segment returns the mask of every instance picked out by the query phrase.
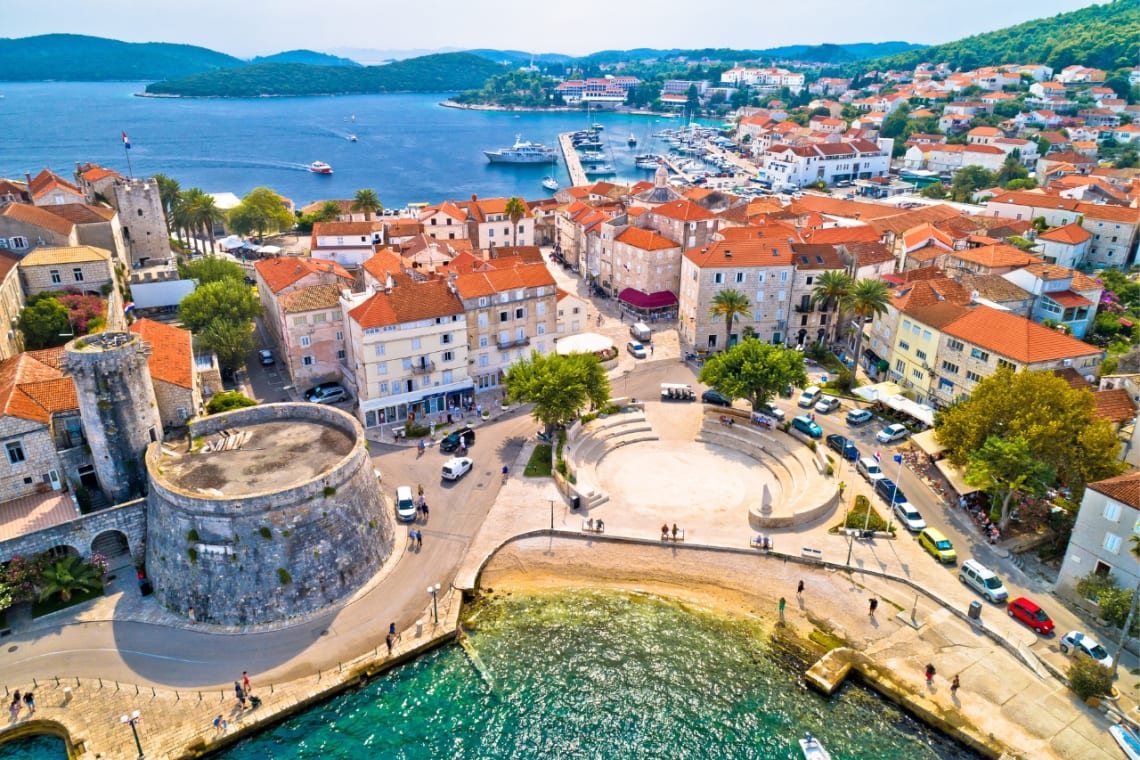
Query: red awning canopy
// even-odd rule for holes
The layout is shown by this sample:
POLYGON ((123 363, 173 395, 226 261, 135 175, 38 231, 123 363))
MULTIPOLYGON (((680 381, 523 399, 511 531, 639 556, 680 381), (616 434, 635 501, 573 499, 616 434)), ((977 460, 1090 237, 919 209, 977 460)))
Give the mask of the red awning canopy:
POLYGON ((669 291, 661 291, 651 294, 647 294, 639 290, 631 288, 627 288, 619 293, 618 299, 640 309, 653 309, 674 306, 678 304, 677 296, 669 291))
POLYGON ((1065 308, 1069 308, 1092 305, 1092 301, 1070 290, 1046 293, 1046 296, 1065 308))

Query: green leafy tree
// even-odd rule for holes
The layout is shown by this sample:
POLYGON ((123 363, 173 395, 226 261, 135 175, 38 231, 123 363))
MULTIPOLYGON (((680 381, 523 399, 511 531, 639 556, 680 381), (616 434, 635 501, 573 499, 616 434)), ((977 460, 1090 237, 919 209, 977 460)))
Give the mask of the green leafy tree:
POLYGON ((894 139, 904 137, 904 131, 907 125, 910 109, 908 105, 904 104, 891 112, 883 121, 880 130, 881 137, 894 139))
POLYGON ((1035 188, 1037 184, 1036 180, 1030 177, 1014 179, 1005 184, 1005 189, 1012 190, 1027 190, 1035 188))
POLYGON ((856 343, 853 358, 854 366, 857 372, 861 357, 864 334, 864 324, 867 317, 879 316, 886 313, 890 300, 890 291, 887 283, 880 280, 867 278, 855 283, 846 299, 844 306, 854 315, 856 326, 856 343))
POLYGON ((74 593, 101 590, 103 586, 101 574, 96 568, 77 555, 69 555, 56 559, 42 568, 37 583, 38 597, 41 602, 57 594, 63 602, 69 601, 74 593))
POLYGON ((202 344, 217 355, 219 362, 223 367, 232 368, 240 367, 254 346, 252 324, 247 320, 237 322, 220 318, 212 320, 199 335, 202 344))
POLYGON ((40 349, 60 345, 70 339, 73 330, 69 321, 69 310, 51 294, 43 293, 29 298, 27 306, 21 310, 17 322, 17 326, 23 336, 24 344, 27 349, 40 349))
POLYGON ((775 345, 752 338, 748 338, 724 352, 711 357, 702 368, 699 381, 723 393, 731 398, 745 398, 750 400, 754 409, 773 398, 786 386, 805 386, 807 381, 802 352, 775 345))
POLYGON ((731 347, 732 330, 734 322, 738 321, 742 318, 751 318, 750 303, 746 295, 736 289, 725 289, 716 293, 713 298, 709 313, 713 321, 724 320, 725 324, 725 337, 722 349, 726 350, 731 347))
POLYGON ((1000 528, 1006 529, 1009 519, 1009 506, 1012 499, 1018 493, 1039 495, 1054 481, 1054 474, 1048 464, 1035 459, 1027 441, 1020 436, 1002 438, 995 435, 988 437, 980 449, 971 453, 968 460, 965 481, 970 485, 981 488, 991 496, 993 503, 1000 506, 1000 528))
POLYGON ((530 357, 514 364, 507 370, 504 380, 508 401, 534 404, 532 416, 548 430, 571 422, 587 404, 600 408, 609 398, 610 390, 608 378, 598 358, 594 354, 575 353, 564 356, 556 354, 543 355, 533 351, 530 357))
POLYGON ((519 222, 527 215, 528 211, 526 203, 521 198, 515 197, 510 197, 505 206, 504 211, 511 222, 512 230, 512 245, 517 247, 517 234, 519 222))
POLYGON ((268 232, 275 232, 292 227, 296 218, 285 208, 283 200, 277 193, 266 187, 258 187, 242 198, 241 203, 230 211, 229 216, 230 227, 238 234, 247 235, 256 232, 258 236, 263 236, 268 232))
POLYGON ((371 221, 373 214, 383 211, 383 204, 381 203, 375 190, 365 188, 357 190, 350 209, 355 212, 364 212, 367 221, 371 221))
POLYGON ((1113 673, 1110 668, 1087 656, 1077 655, 1070 662, 1066 673, 1071 689, 1083 700, 1110 694, 1112 689, 1113 673))
POLYGON ((187 328, 194 332, 200 332, 217 319, 237 323, 246 323, 261 313, 261 306, 253 290, 240 281, 228 279, 203 284, 183 299, 179 306, 180 319, 187 328))
POLYGON ((225 391, 214 395, 207 404, 206 409, 207 414, 211 415, 257 405, 256 401, 247 397, 239 391, 225 391))
POLYGON ((972 454, 982 448, 991 436, 1009 439, 1021 438, 1028 443, 1033 458, 1049 467, 1060 481, 1073 491, 1075 500, 1079 501, 1085 484, 1119 474, 1123 467, 1117 460, 1120 444, 1109 422, 1095 416, 1095 401, 1090 391, 1073 389, 1065 380, 1048 371, 1024 371, 1016 373, 1003 367, 976 385, 969 398, 940 411, 936 417, 936 437, 946 450, 946 457, 957 466, 966 467, 972 454))
POLYGON ((218 257, 207 257, 180 264, 178 268, 181 278, 197 280, 200 285, 223 280, 236 280, 244 282, 245 272, 240 265, 230 260, 218 257))
POLYGON ((1004 187, 1008 187, 1009 183, 1018 180, 1023 180, 1029 178, 1029 173, 1026 167, 1019 162, 1019 151, 1014 150, 1006 158, 1001 168, 995 178, 996 182, 1004 187))
POLYGON ((993 173, 980 166, 968 165, 957 171, 954 176, 951 188, 951 196, 954 201, 961 202, 969 202, 977 190, 992 187, 995 183, 995 177, 993 173))
POLYGON ((840 308, 851 291, 854 283, 848 272, 840 270, 827 270, 816 279, 811 298, 811 303, 823 309, 831 307, 835 309, 831 330, 833 341, 838 340, 838 332, 840 321, 840 308))
POLYGON ((1078 594, 1096 603, 1101 617, 1115 627, 1121 630, 1127 622, 1131 630, 1131 637, 1140 634, 1135 621, 1129 619, 1132 608, 1135 591, 1131 589, 1122 589, 1112 574, 1101 574, 1091 571, 1077 580, 1076 589, 1078 594))
POLYGON ((922 197, 939 200, 944 199, 948 196, 945 186, 940 182, 935 182, 923 188, 919 193, 922 197))

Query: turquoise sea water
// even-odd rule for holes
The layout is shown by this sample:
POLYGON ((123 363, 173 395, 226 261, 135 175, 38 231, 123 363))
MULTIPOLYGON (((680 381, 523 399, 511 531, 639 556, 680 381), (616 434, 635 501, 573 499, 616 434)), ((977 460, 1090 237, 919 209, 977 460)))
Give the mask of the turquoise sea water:
MULTIPOLYGON (((805 730, 819 736, 836 760, 907 760, 978 757, 926 728, 864 687, 851 684, 830 700, 806 689, 797 667, 770 645, 765 630, 751 620, 727 620, 654 597, 596 592, 572 592, 549 596, 502 597, 480 607, 469 639, 471 656, 460 645, 449 645, 244 742, 219 757, 279 760, 386 758, 573 758, 769 759, 802 757, 797 741, 805 730)), ((34 744, 6 746, 0 756, 25 760, 61 760, 59 743, 39 741, 34 744)))

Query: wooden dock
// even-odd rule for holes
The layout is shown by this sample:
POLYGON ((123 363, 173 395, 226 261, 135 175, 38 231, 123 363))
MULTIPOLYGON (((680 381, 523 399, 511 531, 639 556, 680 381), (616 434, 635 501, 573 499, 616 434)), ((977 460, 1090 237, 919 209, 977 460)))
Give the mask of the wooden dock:
POLYGON ((570 178, 571 186, 580 186, 588 184, 589 180, 584 171, 579 155, 572 142, 572 132, 568 132, 559 134, 559 141, 570 178))

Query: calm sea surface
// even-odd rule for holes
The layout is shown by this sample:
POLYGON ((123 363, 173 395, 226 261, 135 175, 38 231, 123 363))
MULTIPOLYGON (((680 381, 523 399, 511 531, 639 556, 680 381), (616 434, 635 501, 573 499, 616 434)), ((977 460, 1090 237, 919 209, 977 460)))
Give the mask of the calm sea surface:
MULTIPOLYGON (((257 186, 268 186, 301 206, 314 200, 351 197, 358 188, 373 187, 387 207, 403 207, 406 203, 518 195, 529 200, 546 196, 540 180, 553 171, 564 187, 570 182, 564 166, 490 166, 481 151, 512 145, 516 136, 556 147, 558 133, 587 127, 586 113, 508 113, 467 111, 440 107, 446 94, 372 95, 300 98, 224 99, 163 99, 134 97, 146 83, 0 83, 0 176, 16 177, 48 167, 70 179, 76 161, 90 161, 124 172, 128 171, 120 134, 125 130, 131 141, 130 159, 135 175, 167 174, 179 180, 184 189, 196 186, 208 192, 230 191, 240 196, 257 186), (306 167, 317 159, 333 165, 333 176, 314 175, 306 167)), ((653 132, 678 125, 678 119, 594 113, 590 120, 603 124, 614 165, 623 177, 642 180, 651 174, 633 167, 632 155, 648 150, 653 132), (641 143, 634 149, 626 144, 631 131, 641 143)), ((655 152, 664 152, 659 141, 651 146, 655 152)))
MULTIPOLYGON (((723 619, 652 597, 596 592, 573 592, 550 596, 515 596, 488 603, 477 616, 470 641, 473 658, 460 645, 449 645, 243 743, 220 757, 277 760, 388 758, 560 758, 714 760, 801 758, 797 739, 807 730, 820 738, 836 760, 973 760, 978 757, 932 732, 865 688, 849 684, 830 700, 806 689, 797 670, 771 651, 765 633, 751 621, 723 619)), ((39 739, 36 744, 0 748, 0 757, 32 760, 62 760, 59 743, 39 739)))

